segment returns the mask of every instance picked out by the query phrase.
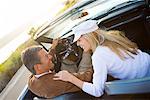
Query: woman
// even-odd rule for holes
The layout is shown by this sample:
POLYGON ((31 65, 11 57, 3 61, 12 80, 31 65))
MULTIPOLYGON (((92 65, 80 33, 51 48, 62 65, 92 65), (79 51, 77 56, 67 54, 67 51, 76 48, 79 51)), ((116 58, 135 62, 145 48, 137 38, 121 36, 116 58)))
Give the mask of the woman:
POLYGON ((82 49, 83 47, 84 52, 92 51, 92 63, 94 72, 93 77, 92 83, 84 82, 80 80, 68 72, 66 71, 62 71, 56 74, 54 80, 59 80, 71 82, 80 88, 85 92, 96 97, 98 97, 102 95, 103 94, 104 86, 105 83, 107 78, 107 74, 108 74, 116 78, 123 79, 129 79, 140 78, 145 77, 150 75, 150 55, 146 53, 145 53, 138 49, 136 44, 132 42, 126 37, 125 36, 123 32, 118 31, 114 30, 106 31, 99 29, 95 21, 93 20, 89 20, 82 23, 73 29, 73 31, 75 34, 75 38, 74 42, 77 41, 77 45, 79 45, 82 49))

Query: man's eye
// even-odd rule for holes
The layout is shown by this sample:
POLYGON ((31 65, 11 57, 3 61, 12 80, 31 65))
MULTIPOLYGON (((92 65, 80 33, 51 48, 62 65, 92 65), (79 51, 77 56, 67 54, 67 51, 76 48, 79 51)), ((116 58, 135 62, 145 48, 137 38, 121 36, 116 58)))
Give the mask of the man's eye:
POLYGON ((45 57, 48 57, 48 54, 46 54, 45 57))

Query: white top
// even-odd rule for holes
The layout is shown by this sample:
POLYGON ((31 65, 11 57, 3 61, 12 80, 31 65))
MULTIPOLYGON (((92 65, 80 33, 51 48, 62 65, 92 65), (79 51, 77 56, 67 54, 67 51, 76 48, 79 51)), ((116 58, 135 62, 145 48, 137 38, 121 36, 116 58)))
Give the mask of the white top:
POLYGON ((148 75, 148 70, 150 73, 150 55, 139 50, 137 51, 139 52, 138 55, 133 55, 134 59, 128 56, 127 55, 125 60, 121 60, 118 55, 117 55, 113 52, 107 47, 102 46, 98 46, 92 56, 92 63, 94 71, 93 78, 93 83, 84 82, 83 85, 82 89, 83 91, 88 93, 96 97, 98 97, 102 95, 103 94, 104 86, 105 83, 107 79, 107 74, 111 75, 116 78, 122 79, 126 79, 141 78, 146 76, 147 73, 148 75))

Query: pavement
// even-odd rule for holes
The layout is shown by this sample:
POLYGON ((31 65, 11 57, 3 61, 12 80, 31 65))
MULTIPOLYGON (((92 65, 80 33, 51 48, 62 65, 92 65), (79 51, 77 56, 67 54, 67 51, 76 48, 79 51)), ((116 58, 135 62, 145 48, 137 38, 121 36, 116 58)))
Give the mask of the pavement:
POLYGON ((25 67, 24 65, 22 66, 21 67, 16 73, 10 81, 5 88, 0 94, 0 100, 17 100, 17 99, 21 93, 27 83, 28 78, 31 74, 25 67))

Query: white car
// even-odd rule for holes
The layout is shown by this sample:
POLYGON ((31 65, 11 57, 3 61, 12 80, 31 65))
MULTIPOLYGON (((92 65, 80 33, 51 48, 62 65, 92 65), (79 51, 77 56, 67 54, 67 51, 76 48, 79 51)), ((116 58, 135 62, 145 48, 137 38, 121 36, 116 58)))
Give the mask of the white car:
MULTIPOLYGON (((109 29, 115 29, 120 30, 125 32, 127 37, 133 41, 137 43, 140 49, 149 53, 150 53, 150 0, 81 0, 81 1, 50 22, 42 26, 37 32, 34 36, 35 41, 39 42, 47 51, 50 47, 50 46, 49 42, 53 42, 51 40, 59 37, 64 40, 64 44, 59 44, 61 45, 58 51, 58 55, 63 52, 64 54, 62 58, 60 59, 65 59, 69 56, 73 54, 78 59, 80 59, 79 55, 82 50, 79 53, 75 50, 77 49, 72 48, 72 45, 77 45, 72 43, 72 38, 73 40, 72 33, 72 28, 79 24, 80 22, 91 19, 97 20, 98 26, 102 28, 109 29), (68 48, 66 41, 70 43, 68 48), (60 48, 62 46, 65 48, 60 48)), ((106 96, 100 98, 104 99, 108 97, 112 98, 111 99, 119 97, 120 98, 150 98, 149 93, 150 95, 150 77, 149 77, 144 78, 131 80, 115 80, 106 82, 105 88, 106 96), (110 96, 113 95, 115 96, 110 96)), ((54 98, 54 100, 59 98, 60 99, 67 99, 69 100, 73 98, 74 99, 96 99, 84 93, 71 93, 73 94, 68 93, 70 94, 65 94, 61 96, 54 98)), ((35 97, 37 95, 34 95, 26 86, 24 90, 22 93, 19 98, 20 100, 31 99, 35 97)), ((59 63, 63 63, 58 61, 56 64, 59 63)), ((79 61, 77 60, 78 61, 74 63, 76 64, 79 61)), ((59 72, 59 67, 58 70, 59 72)))

